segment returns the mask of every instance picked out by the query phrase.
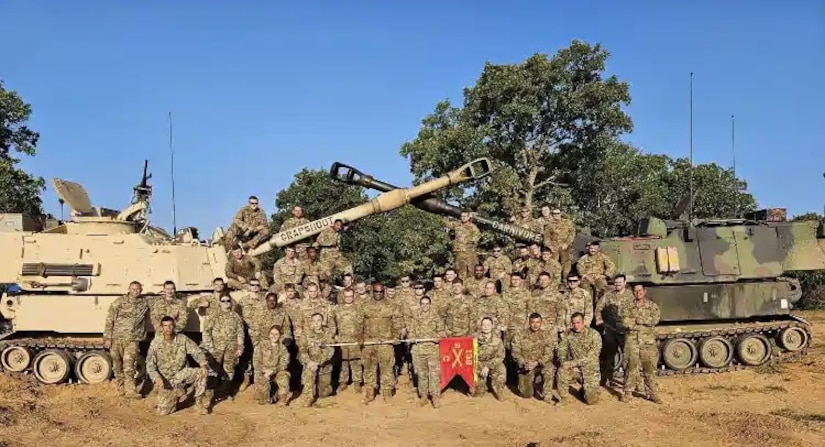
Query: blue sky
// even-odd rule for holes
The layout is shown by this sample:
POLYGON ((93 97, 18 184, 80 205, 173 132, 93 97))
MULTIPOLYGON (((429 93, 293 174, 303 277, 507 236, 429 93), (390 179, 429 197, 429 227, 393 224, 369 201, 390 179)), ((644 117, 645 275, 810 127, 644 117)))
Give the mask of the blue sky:
MULTIPOLYGON (((149 1, 137 2, 86 1, 61 2, 11 1, 0 2, 0 38, 5 44, 0 73, 8 88, 16 90, 35 108, 31 125, 42 133, 38 154, 22 166, 48 180, 55 177, 84 183, 95 205, 117 208, 127 205, 145 159, 149 159, 155 189, 153 222, 171 230, 172 224, 167 112, 173 111, 175 131, 177 227, 195 225, 207 236, 217 225, 225 225, 250 193, 258 195, 268 212, 274 211, 274 197, 302 167, 325 168, 339 160, 402 186, 411 182, 407 161, 397 153, 401 144, 416 135, 420 121, 441 98, 461 101, 461 89, 475 82, 485 62, 516 63, 536 52, 554 53, 575 38, 604 44, 612 53, 608 69, 630 83, 633 101, 629 111, 636 125, 630 140, 647 151, 687 157, 689 136, 689 72, 694 71, 694 160, 731 165, 730 114, 736 114, 737 173, 745 178, 762 206, 786 206, 791 214, 821 210, 825 201, 825 90, 818 79, 825 70, 825 5, 818 1, 770 2, 737 1, 645 2, 456 1, 378 2, 149 1)), ((59 215, 59 206, 50 187, 44 197, 47 210, 59 215)))

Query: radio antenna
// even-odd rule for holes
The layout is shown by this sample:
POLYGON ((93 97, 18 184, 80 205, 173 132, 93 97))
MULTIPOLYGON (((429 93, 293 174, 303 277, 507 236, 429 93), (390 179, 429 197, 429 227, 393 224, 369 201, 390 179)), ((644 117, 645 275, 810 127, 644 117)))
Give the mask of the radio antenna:
POLYGON ((171 176, 172 203, 173 223, 173 236, 177 235, 176 216, 175 182, 174 156, 173 139, 173 129, 172 114, 171 110, 168 114, 169 126, 169 148, 170 154, 171 176))
POLYGON ((693 216, 694 195, 693 172, 693 99, 693 78, 694 74, 692 71, 690 74, 690 131, 689 154, 689 196, 690 198, 688 212, 689 220, 692 220, 693 216))

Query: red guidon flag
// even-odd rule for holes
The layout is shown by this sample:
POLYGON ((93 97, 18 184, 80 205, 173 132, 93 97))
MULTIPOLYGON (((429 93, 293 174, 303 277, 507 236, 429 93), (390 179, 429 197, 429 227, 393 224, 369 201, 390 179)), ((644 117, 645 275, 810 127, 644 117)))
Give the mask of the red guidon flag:
POLYGON ((456 376, 460 376, 468 385, 471 389, 475 389, 476 377, 477 346, 476 341, 473 337, 453 337, 441 339, 439 345, 441 377, 441 389, 443 390, 452 380, 456 376))

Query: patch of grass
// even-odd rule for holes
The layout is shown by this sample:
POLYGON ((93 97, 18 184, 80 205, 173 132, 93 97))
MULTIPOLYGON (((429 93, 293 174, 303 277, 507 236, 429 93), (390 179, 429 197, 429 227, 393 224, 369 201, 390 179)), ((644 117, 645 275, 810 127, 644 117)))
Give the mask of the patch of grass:
POLYGON ((771 415, 783 417, 797 421, 804 422, 825 423, 825 414, 815 413, 800 412, 789 409, 782 409, 776 410, 770 412, 771 415))

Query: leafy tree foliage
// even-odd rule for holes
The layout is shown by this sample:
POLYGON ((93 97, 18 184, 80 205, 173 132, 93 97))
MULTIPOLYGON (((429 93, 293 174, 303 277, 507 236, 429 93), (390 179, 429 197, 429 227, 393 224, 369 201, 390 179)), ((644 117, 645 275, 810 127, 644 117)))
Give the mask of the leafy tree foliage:
POLYGON ((2 80, 0 80, 0 212, 22 212, 36 218, 42 216, 42 203, 40 195, 45 186, 45 180, 41 177, 35 177, 18 168, 17 165, 21 160, 15 156, 21 154, 29 156, 35 155, 39 134, 26 126, 31 114, 31 106, 25 102, 15 91, 6 90, 2 80))
MULTIPOLYGON (((439 218, 408 205, 392 212, 370 216, 347 225, 342 236, 342 249, 353 263, 356 272, 364 277, 387 281, 405 274, 430 275, 437 264, 443 264, 449 241, 448 237, 439 218)), ((276 233, 284 221, 290 217, 294 206, 301 206, 307 218, 311 220, 322 218, 367 202, 368 198, 363 188, 344 184, 334 181, 325 170, 312 170, 305 168, 295 176, 293 183, 276 195, 275 205, 277 209, 272 218, 272 230, 276 233)), ((270 269, 277 257, 270 255, 267 263, 270 269)))
MULTIPOLYGON (((803 295, 799 305, 803 309, 825 309, 825 272, 819 271, 802 271, 800 272, 791 272, 787 275, 799 279, 802 287, 803 295)), ((825 217, 816 213, 806 213, 792 218, 793 221, 813 220, 822 222, 825 217)))

